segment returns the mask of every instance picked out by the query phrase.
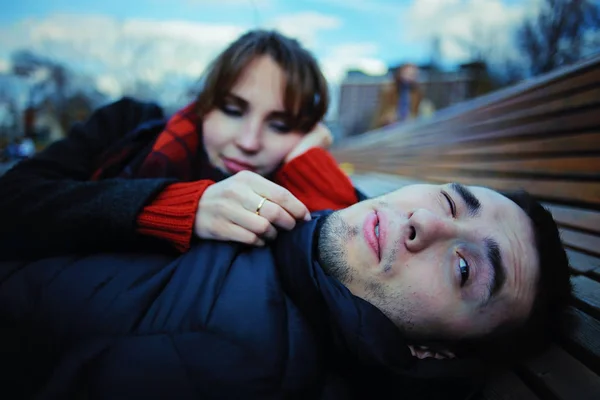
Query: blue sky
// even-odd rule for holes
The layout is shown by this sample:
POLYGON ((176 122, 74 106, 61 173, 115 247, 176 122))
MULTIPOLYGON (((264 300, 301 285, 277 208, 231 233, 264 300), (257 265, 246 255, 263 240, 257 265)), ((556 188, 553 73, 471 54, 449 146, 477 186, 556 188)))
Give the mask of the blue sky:
POLYGON ((528 13, 535 9, 538 0, 272 0, 55 0, 51 1, 25 0, 10 3, 4 0, 0 17, 0 71, 10 69, 10 53, 17 49, 26 48, 61 61, 73 68, 94 76, 99 87, 115 96, 135 79, 156 84, 166 80, 182 82, 199 76, 208 62, 231 41, 245 30, 258 27, 278 29, 291 36, 296 37, 316 55, 329 80, 335 85, 341 81, 347 69, 358 68, 373 74, 382 74, 389 65, 405 61, 425 62, 430 58, 432 38, 440 37, 443 61, 450 67, 468 59, 469 52, 463 43, 492 43, 498 52, 511 52, 510 30, 528 13))

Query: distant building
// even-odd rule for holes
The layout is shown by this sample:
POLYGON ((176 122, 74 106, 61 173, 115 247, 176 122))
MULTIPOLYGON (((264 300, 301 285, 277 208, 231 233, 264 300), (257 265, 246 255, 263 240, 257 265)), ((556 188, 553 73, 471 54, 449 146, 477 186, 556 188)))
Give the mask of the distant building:
MULTIPOLYGON (((390 67, 387 74, 378 76, 367 75, 361 71, 353 70, 348 71, 340 86, 339 92, 338 123, 342 132, 340 136, 351 136, 366 132, 369 128, 377 105, 380 91, 383 84, 392 81, 392 72, 397 66, 390 67)), ((431 101, 437 110, 483 94, 493 89, 489 81, 485 64, 479 63, 461 64, 457 71, 440 71, 428 65, 419 66, 420 70, 420 81, 425 97, 431 101)))
POLYGON ((374 76, 370 76, 358 71, 349 71, 339 87, 338 123, 342 132, 341 136, 349 136, 359 134, 365 132, 369 128, 377 103, 379 94, 382 84, 391 80, 390 75, 374 76))

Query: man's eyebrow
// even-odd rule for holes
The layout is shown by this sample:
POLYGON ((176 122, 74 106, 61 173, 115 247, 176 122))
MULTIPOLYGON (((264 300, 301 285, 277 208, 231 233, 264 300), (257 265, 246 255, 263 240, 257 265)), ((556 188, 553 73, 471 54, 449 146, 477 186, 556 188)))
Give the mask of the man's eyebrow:
POLYGON ((470 215, 472 217, 478 216, 480 212, 481 208, 481 204, 477 197, 475 196, 469 188, 459 183, 451 183, 450 186, 456 193, 460 195, 460 196, 466 204, 470 215))
POLYGON ((483 304, 486 303, 500 292, 506 280, 506 266, 504 265, 499 246, 497 241, 489 237, 484 240, 487 260, 492 267, 490 279, 488 283, 489 285, 489 291, 483 304))

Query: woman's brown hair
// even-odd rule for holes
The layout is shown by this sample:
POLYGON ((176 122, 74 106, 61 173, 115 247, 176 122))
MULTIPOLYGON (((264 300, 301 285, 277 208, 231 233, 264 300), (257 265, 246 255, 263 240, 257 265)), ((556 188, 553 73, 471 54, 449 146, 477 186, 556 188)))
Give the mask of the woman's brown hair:
POLYGON ((287 37, 275 31, 254 30, 244 34, 235 41, 214 60, 206 72, 201 90, 197 98, 198 115, 202 118, 224 100, 246 67, 258 56, 268 55, 281 67, 286 77, 286 81, 284 97, 284 106, 290 114, 290 129, 308 133, 324 116, 329 106, 329 95, 327 83, 314 57, 295 40, 287 37))

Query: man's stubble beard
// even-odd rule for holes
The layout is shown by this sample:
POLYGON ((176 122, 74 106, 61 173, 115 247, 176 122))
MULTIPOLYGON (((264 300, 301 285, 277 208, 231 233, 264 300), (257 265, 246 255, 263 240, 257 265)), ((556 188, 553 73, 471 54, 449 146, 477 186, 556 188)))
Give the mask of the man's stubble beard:
MULTIPOLYGON (((349 244, 359 236, 361 230, 348 224, 342 217, 338 211, 327 216, 321 227, 318 239, 318 259, 321 266, 326 273, 337 280, 350 289, 349 285, 362 288, 364 296, 359 296, 376 307, 388 317, 406 336, 415 338, 421 336, 418 332, 418 328, 414 325, 413 310, 415 305, 398 290, 394 290, 376 279, 365 280, 357 277, 353 268, 360 267, 351 263, 347 249, 349 244)), ((361 266, 368 269, 370 266, 361 266)))
POLYGON ((354 279, 348 262, 348 253, 344 244, 347 243, 358 235, 358 229, 352 227, 340 216, 339 212, 335 212, 327 216, 325 221, 321 227, 318 242, 318 258, 321 266, 326 273, 339 281, 347 287, 354 279))

